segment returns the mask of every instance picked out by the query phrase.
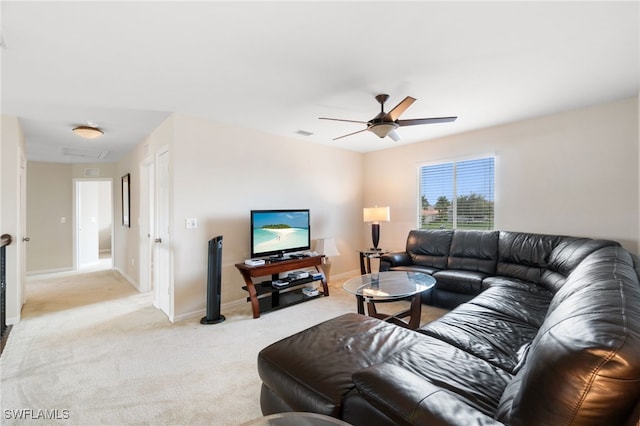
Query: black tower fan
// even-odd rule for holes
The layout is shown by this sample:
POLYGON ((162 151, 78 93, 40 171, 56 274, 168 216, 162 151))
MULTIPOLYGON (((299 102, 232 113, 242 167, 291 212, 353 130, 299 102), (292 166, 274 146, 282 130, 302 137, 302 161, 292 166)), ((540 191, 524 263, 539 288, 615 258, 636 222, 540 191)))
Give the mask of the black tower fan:
POLYGON ((206 316, 200 320, 201 324, 214 324, 219 323, 225 320, 224 316, 220 314, 221 298, 221 281, 222 247, 222 236, 218 236, 208 241, 208 263, 207 286, 207 299, 206 316))

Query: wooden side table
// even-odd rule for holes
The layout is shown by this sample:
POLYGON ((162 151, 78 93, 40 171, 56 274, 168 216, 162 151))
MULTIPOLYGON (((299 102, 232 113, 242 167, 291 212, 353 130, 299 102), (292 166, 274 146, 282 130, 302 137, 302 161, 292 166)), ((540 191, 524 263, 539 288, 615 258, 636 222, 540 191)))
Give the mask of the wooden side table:
POLYGON ((390 252, 390 250, 382 249, 372 250, 374 249, 367 249, 365 250, 359 250, 360 266, 361 273, 362 275, 371 273, 371 258, 380 258, 382 255, 390 252))

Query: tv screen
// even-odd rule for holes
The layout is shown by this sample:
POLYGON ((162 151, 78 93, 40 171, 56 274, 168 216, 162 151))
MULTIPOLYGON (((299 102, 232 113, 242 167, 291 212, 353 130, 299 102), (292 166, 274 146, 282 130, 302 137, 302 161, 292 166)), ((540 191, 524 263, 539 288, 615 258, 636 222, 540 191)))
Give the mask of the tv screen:
POLYGON ((257 257, 275 255, 281 256, 285 253, 306 250, 310 250, 310 215, 308 209, 300 209, 296 210, 251 210, 251 258, 257 257))

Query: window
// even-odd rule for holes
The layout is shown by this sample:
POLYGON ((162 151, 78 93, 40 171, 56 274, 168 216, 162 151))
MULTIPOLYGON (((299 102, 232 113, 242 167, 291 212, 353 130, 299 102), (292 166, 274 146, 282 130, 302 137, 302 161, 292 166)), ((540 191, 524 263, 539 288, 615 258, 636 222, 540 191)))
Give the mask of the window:
POLYGON ((421 166, 419 170, 419 229, 467 229, 490 230, 494 228, 494 157, 421 166))

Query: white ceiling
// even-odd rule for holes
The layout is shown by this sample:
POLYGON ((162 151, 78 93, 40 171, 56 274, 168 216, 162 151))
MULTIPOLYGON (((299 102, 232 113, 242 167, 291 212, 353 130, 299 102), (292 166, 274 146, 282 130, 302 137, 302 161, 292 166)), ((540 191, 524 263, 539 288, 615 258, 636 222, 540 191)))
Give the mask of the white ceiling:
POLYGON ((63 156, 62 147, 85 150, 89 153, 110 152, 102 161, 116 161, 158 126, 170 113, 178 112, 309 142, 326 144, 362 152, 376 150, 637 95, 640 77, 640 2, 566 2, 458 2, 398 1, 314 2, 233 1, 47 2, 1 1, 2 65, 2 113, 19 117, 25 134, 28 160, 85 163, 91 158, 63 156), (368 121, 380 111, 374 95, 388 92, 387 111, 408 95, 418 98, 401 119, 458 115, 457 122, 399 128, 400 143, 366 132, 334 142, 332 138, 361 129, 365 125, 318 120, 318 116, 368 121), (72 126, 94 122, 106 132, 101 139, 86 141, 71 133, 72 126), (313 136, 299 136, 298 130, 312 132, 313 136))

